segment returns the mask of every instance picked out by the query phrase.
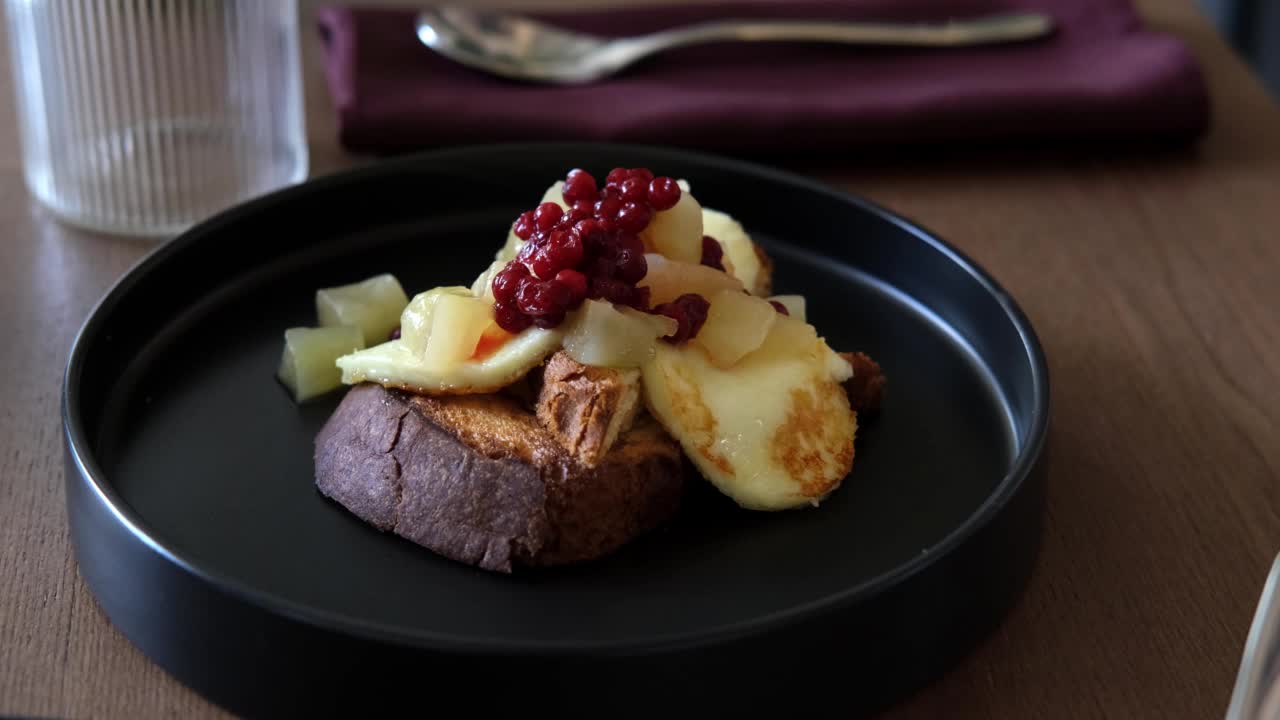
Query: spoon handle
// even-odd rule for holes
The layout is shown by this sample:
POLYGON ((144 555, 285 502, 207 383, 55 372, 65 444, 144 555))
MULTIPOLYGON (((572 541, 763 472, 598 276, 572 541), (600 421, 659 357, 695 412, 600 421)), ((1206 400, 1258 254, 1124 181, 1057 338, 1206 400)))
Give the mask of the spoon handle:
POLYGON ((1044 35, 1052 29, 1052 22, 1047 16, 1037 13, 1013 13, 934 23, 837 22, 791 21, 720 21, 697 24, 634 38, 628 43, 634 58, 674 47, 720 41, 810 41, 873 45, 938 46, 961 46, 1027 40, 1044 35))

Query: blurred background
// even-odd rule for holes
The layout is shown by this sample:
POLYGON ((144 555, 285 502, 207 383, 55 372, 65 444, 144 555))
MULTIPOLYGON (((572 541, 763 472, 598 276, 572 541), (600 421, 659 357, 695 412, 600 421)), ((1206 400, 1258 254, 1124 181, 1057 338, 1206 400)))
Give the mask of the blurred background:
MULTIPOLYGON (((1280 97, 1280 0, 1195 0, 1228 41, 1263 78, 1274 96, 1280 97)), ((421 4, 412 0, 343 0, 346 5, 410 5, 421 4)), ((512 7, 555 6, 563 4, 563 0, 510 0, 504 4, 512 7)), ((670 0, 599 0, 596 4, 603 6, 621 6, 670 0)), ((328 0, 302 0, 303 4, 313 7, 328 4, 328 0)))
POLYGON ((1280 3, 1275 0, 1198 0, 1202 8, 1212 19, 1236 50, 1243 55, 1246 59, 1265 80, 1273 95, 1280 96, 1280 3))

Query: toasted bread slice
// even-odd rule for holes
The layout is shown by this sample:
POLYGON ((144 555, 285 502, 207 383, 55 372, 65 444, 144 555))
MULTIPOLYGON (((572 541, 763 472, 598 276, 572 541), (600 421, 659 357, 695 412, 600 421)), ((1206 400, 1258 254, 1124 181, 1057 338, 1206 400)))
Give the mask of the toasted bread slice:
POLYGON ((319 491, 374 527, 400 536, 448 558, 488 570, 510 573, 517 567, 558 565, 600 558, 666 521, 678 509, 685 479, 680 448, 658 425, 644 416, 622 433, 592 468, 577 460, 517 399, 503 394, 427 397, 366 383, 352 387, 316 438, 315 482, 319 491))
POLYGON ((642 405, 640 401, 640 372, 636 369, 620 369, 583 365, 562 351, 550 357, 546 364, 535 412, 539 421, 576 460, 588 467, 595 467, 604 459, 621 434, 630 427, 642 405))

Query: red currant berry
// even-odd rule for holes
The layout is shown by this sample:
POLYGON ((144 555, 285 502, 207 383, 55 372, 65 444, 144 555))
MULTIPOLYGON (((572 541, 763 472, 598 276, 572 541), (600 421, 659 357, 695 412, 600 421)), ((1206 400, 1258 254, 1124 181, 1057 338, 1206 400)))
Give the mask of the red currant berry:
POLYGON ((536 228, 534 221, 534 213, 530 211, 521 214, 515 222, 513 228, 514 234, 522 240, 529 240, 536 228))
POLYGON ((647 200, 654 210, 661 211, 667 210, 673 207, 679 202, 681 195, 681 188, 673 178, 663 176, 655 178, 651 181, 648 187, 647 200))
POLYGON ((522 313, 533 317, 552 316, 558 313, 562 314, 571 301, 570 291, 565 285, 552 281, 540 281, 526 284, 517 294, 517 305, 522 313))
POLYGON ((500 303, 509 303, 514 302, 515 296, 520 287, 530 280, 529 270, 524 264, 512 261, 494 276, 492 284, 495 300, 500 303))
POLYGON ((723 262, 723 250, 720 244, 713 237, 704 235, 702 239, 702 247, 701 264, 723 271, 726 271, 723 262))
POLYGON ((580 169, 574 169, 568 173, 562 192, 565 202, 571 205, 575 205, 579 202, 594 201, 598 193, 597 180, 589 173, 580 169))
POLYGON ((570 225, 575 224, 585 219, 593 218, 594 209, 594 198, 591 200, 580 200, 574 203, 569 211, 561 222, 570 225))
POLYGON ((517 306, 522 313, 532 316, 544 307, 539 302, 539 288, 545 283, 536 281, 525 284, 517 291, 516 300, 517 306))
POLYGON ((647 187, 654 178, 653 173, 647 168, 634 168, 629 171, 629 176, 632 178, 638 179, 642 185, 647 187))
POLYGON ((552 232, 547 243, 534 258, 532 270, 540 278, 551 278, 561 270, 575 267, 583 260, 583 244, 579 237, 573 233, 557 230, 552 232))
POLYGON ((602 229, 597 221, 591 218, 587 218, 579 221, 575 224, 572 230, 579 238, 585 241, 593 236, 602 232, 602 229))
POLYGON ((632 289, 630 306, 638 310, 647 311, 649 307, 650 299, 650 287, 637 287, 632 289))
POLYGON ((530 326, 531 319, 519 311, 514 302, 497 302, 495 306, 495 320, 500 327, 511 333, 518 333, 530 326))
POLYGON ((618 254, 615 261, 616 271, 615 275, 619 280, 633 285, 642 279, 647 273, 647 262, 643 254, 636 254, 627 249, 623 249, 618 254))
POLYGON ((700 295, 687 293, 668 303, 662 304, 653 309, 653 313, 665 315, 677 321, 678 326, 674 334, 664 336, 664 340, 676 344, 682 343, 695 336, 705 322, 710 303, 700 295))
POLYGON ((529 266, 534 275, 541 279, 550 279, 560 269, 555 266, 554 260, 548 256, 547 248, 543 247, 538 250, 533 257, 529 266))
POLYGON ((637 235, 628 233, 618 233, 614 235, 613 241, 618 252, 625 250, 637 255, 643 255, 645 252, 644 244, 637 235))
POLYGON ((621 201, 614 197, 605 197, 597 202, 594 206, 593 210, 595 219, 602 221, 612 221, 616 218, 619 211, 623 206, 621 201))
MULTIPOLYGON (((602 252, 584 264, 582 270, 589 278, 596 279, 611 279, 615 268, 614 255, 602 252)), ((599 297, 597 294, 591 297, 599 297)))
POLYGON ((616 224, 619 229, 629 233, 638 234, 648 226, 652 218, 652 210, 645 204, 630 202, 621 207, 616 218, 616 224))
POLYGON ((629 286, 617 280, 607 277, 596 276, 591 278, 588 296, 597 299, 624 304, 629 298, 629 286))
POLYGON ((547 283, 547 287, 543 292, 544 299, 548 306, 545 316, 557 317, 556 325, 562 320, 569 307, 574 303, 573 289, 563 283, 553 280, 547 283))
POLYGON ((685 294, 676 299, 676 303, 684 307, 690 323, 689 338, 695 337, 706 320, 711 303, 699 294, 685 294))
POLYGON ((518 264, 522 264, 528 267, 532 262, 534 257, 540 248, 545 244, 545 240, 540 238, 536 238, 528 241, 518 251, 515 259, 518 264))
POLYGON ((606 177, 606 187, 614 187, 619 185, 629 176, 629 172, 626 168, 616 167, 610 171, 606 177))
POLYGON ((587 277, 577 270, 571 269, 563 269, 556 274, 554 281, 569 289, 572 299, 571 305, 576 305, 586 296, 588 288, 588 281, 587 277))
POLYGON ((647 201, 647 185, 641 182, 640 178, 632 176, 622 182, 619 188, 619 195, 624 202, 631 203, 641 203, 647 201))
POLYGON ((539 205, 534 212, 534 220, 538 230, 549 231, 559 222, 563 214, 563 209, 557 204, 553 202, 544 202, 539 205))

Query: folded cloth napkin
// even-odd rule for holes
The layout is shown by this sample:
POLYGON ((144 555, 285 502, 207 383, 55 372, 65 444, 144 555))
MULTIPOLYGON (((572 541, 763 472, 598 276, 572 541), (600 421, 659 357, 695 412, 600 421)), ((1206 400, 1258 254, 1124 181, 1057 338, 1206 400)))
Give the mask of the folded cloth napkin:
POLYGON ((1127 0, 815 0, 736 2, 706 3, 536 13, 540 19, 607 36, 634 34, 715 18, 938 20, 983 13, 1036 9, 1052 14, 1057 28, 1052 37, 1019 44, 967 48, 933 49, 766 43, 719 44, 668 51, 595 85, 569 87, 529 84, 488 75, 444 59, 416 41, 413 10, 325 7, 318 13, 329 87, 337 110, 341 144, 355 152, 389 154, 456 144, 522 141, 606 141, 662 144, 741 154, 833 153, 857 148, 991 140, 1087 138, 1191 138, 1207 126, 1210 102, 1193 55, 1177 38, 1146 28, 1127 0))

